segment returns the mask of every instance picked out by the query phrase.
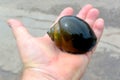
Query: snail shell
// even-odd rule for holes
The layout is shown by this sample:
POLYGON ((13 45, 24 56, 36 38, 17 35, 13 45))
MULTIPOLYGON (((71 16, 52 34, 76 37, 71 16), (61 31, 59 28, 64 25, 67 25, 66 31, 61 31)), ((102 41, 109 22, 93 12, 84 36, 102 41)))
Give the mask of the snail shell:
POLYGON ((95 46, 97 39, 94 33, 88 24, 83 20, 77 17, 73 16, 65 16, 61 18, 60 18, 58 22, 50 28, 51 29, 47 32, 51 39, 53 40, 57 47, 63 51, 69 52, 75 54, 82 54, 88 51, 89 51, 95 46))

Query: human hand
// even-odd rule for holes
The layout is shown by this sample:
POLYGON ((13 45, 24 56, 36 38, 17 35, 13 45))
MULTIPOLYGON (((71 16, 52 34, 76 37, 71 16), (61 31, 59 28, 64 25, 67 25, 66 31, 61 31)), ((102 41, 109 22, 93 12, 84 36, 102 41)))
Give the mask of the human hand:
MULTIPOLYGON (((88 52, 85 53, 87 54, 76 55, 70 54, 66 52, 64 52, 58 49, 50 38, 47 34, 45 36, 41 37, 34 37, 31 35, 29 33, 22 23, 20 21, 12 19, 8 20, 9 25, 10 25, 14 35, 17 42, 18 47, 24 66, 24 71, 22 80, 61 80, 80 80, 81 77, 86 69, 92 55, 96 47, 95 45, 94 49, 88 52)), ((95 33, 95 34, 97 37, 98 43, 99 41, 103 31, 104 25, 104 20, 100 18, 98 18, 99 14, 99 10, 95 8, 88 4, 82 8, 76 16, 84 20, 88 23, 95 33)), ((59 16, 56 21, 57 21, 63 16, 69 15, 73 15, 73 9, 69 7, 63 10, 59 16)))

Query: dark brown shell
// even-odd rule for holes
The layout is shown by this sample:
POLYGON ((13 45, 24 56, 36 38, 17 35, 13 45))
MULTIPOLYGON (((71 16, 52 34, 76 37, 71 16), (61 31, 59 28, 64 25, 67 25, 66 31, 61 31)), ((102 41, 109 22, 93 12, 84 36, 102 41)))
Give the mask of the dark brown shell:
POLYGON ((97 39, 93 31, 87 23, 83 20, 77 17, 73 16, 65 16, 63 17, 47 32, 50 37, 54 42, 58 48, 64 51, 69 52, 75 54, 82 54, 88 51, 89 51, 95 46, 97 39))

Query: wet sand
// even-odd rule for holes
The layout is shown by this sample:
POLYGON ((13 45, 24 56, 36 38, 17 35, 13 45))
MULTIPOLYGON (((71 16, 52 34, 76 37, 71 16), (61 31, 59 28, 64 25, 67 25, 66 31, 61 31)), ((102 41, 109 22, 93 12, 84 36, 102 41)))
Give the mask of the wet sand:
POLYGON ((3 0, 5 1, 0 1, 0 80, 19 80, 22 68, 22 63, 20 59, 18 51, 16 47, 16 43, 10 28, 8 26, 6 21, 10 18, 15 18, 21 20, 32 35, 36 36, 40 36, 44 35, 49 28, 50 26, 56 18, 57 16, 64 8, 69 6, 74 8, 75 12, 73 13, 76 14, 82 6, 89 3, 94 5, 95 7, 99 8, 100 12, 100 17, 104 18, 105 20, 105 29, 101 40, 95 53, 92 57, 91 63, 90 63, 86 72, 82 80, 120 80, 120 76, 119 78, 120 72, 120 28, 119 24, 120 20, 120 4, 119 6, 120 0, 115 0, 117 1, 111 0, 107 0, 103 1, 99 0, 91 0, 93 1, 87 0, 78 0, 68 1, 68 2, 65 0, 57 1, 59 0, 53 0, 51 1, 47 0, 41 1, 43 0, 18 0, 20 1, 12 0, 3 0))

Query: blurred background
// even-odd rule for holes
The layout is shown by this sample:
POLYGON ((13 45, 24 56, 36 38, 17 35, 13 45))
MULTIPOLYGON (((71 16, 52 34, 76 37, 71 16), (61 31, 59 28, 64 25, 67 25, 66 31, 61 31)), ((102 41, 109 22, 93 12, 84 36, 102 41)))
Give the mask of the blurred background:
POLYGON ((85 74, 81 80, 120 80, 120 24, 119 26, 120 20, 120 0, 72 0, 0 0, 0 80, 20 80, 21 75, 22 71, 22 65, 23 67, 17 48, 16 43, 10 28, 8 27, 7 20, 11 18, 13 18, 21 20, 32 35, 36 36, 40 36, 44 35, 49 28, 50 26, 62 10, 66 7, 73 7, 75 11, 74 15, 85 5, 89 3, 100 10, 100 17, 104 18, 105 22, 105 29, 101 40, 99 44, 95 53, 92 57, 91 61, 85 74))

